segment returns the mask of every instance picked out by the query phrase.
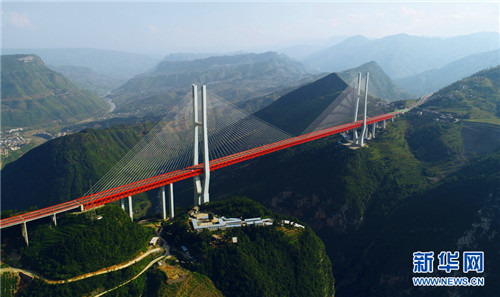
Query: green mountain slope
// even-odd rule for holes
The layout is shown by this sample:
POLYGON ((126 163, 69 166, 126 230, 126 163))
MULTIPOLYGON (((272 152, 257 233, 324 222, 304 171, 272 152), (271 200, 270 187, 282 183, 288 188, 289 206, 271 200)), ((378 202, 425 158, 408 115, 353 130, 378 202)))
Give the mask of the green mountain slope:
MULTIPOLYGON (((30 246, 26 246, 17 228, 2 229, 2 269, 9 265, 31 271, 44 278, 55 280, 63 280, 87 274, 84 278, 71 282, 49 283, 37 278, 33 279, 27 278, 21 273, 14 274, 19 280, 13 287, 15 292, 4 296, 92 296, 117 286, 137 275, 144 267, 164 252, 153 252, 143 259, 124 268, 98 275, 92 275, 92 273, 119 264, 125 263, 137 257, 146 251, 149 241, 154 233, 154 229, 140 225, 131 221, 129 216, 117 205, 109 205, 89 212, 59 214, 57 227, 44 220, 29 223, 30 246)), ((145 282, 144 274, 136 280, 109 294, 111 296, 136 296, 144 290, 145 282)), ((2 287, 5 276, 2 272, 2 287)))
POLYGON ((448 85, 463 78, 471 75, 481 70, 499 65, 500 61, 500 49, 472 55, 452 62, 440 68, 431 70, 408 77, 403 78, 396 80, 398 84, 413 94, 421 96, 435 92, 448 85))
MULTIPOLYGON (((463 234, 453 239, 457 240, 470 229, 470 220, 478 222, 482 219, 474 216, 480 208, 470 208, 468 201, 475 199, 475 193, 499 193, 493 186, 498 184, 498 173, 484 181, 489 184, 483 190, 480 170, 475 170, 476 177, 459 178, 467 169, 458 174, 451 173, 462 165, 463 144, 471 141, 462 137, 463 130, 460 123, 435 123, 432 118, 423 119, 415 114, 389 124, 386 130, 380 131, 376 139, 369 142, 368 148, 352 151, 337 143, 341 138, 333 137, 316 141, 250 161, 245 165, 212 174, 211 199, 220 199, 243 194, 262 203, 274 211, 298 217, 308 223, 325 243, 327 253, 332 260, 337 286, 337 296, 392 296, 411 287, 411 264, 411 254, 408 249, 421 250, 423 241, 431 241, 426 250, 459 249, 452 241, 444 237, 440 229, 426 223, 431 233, 407 233, 406 224, 411 222, 414 229, 419 230, 419 222, 427 219, 427 215, 432 208, 436 220, 441 220, 453 234, 463 234), (406 201, 413 201, 401 217, 404 221, 389 221, 406 201), (444 175, 454 182, 436 193, 432 190, 444 175), (415 245, 401 250, 400 241, 408 242, 409 236, 415 245), (385 229, 398 229, 398 236, 384 234, 385 229), (448 203, 453 210, 458 209, 467 217, 445 210, 448 203), (464 221, 457 225, 451 224, 459 217, 464 221), (456 184, 461 186, 457 190, 447 191, 456 184), (379 240, 381 233, 387 241, 379 240), (432 200, 439 195, 442 201, 432 200), (463 198, 456 199, 458 191, 463 198)), ((482 234, 484 241, 477 248, 492 251, 486 240, 500 230, 498 226, 482 234)), ((495 253, 489 265, 495 267, 500 264, 500 258, 495 253)), ((475 167, 476 160, 471 157, 470 166, 475 167)), ((417 290, 410 296, 420 296, 422 292, 417 290)), ((496 136, 480 134, 484 137, 499 137, 498 130, 496 136)), ((490 171, 497 163, 491 163, 490 171)), ((472 293, 464 296, 476 296, 472 293)))
POLYGON ((406 296, 437 296, 459 294, 463 296, 496 296, 499 284, 494 281, 500 277, 500 273, 497 268, 500 262, 500 242, 496 236, 500 229, 499 219, 500 193, 498 186, 500 182, 500 150, 486 155, 443 180, 433 188, 408 199, 392 214, 380 235, 367 247, 338 288, 339 292, 344 292, 343 296, 394 296, 404 291, 406 296), (462 255, 460 261, 460 270, 448 274, 439 270, 424 276, 455 277, 468 277, 477 276, 485 278, 485 287, 476 287, 420 288, 411 286, 411 278, 425 275, 411 272, 412 253, 418 251, 434 251, 436 256, 441 251, 459 251, 461 256, 463 251, 483 251, 485 255, 485 274, 462 273, 462 255), (364 282, 356 281, 362 277, 364 282))
POLYGON ((3 128, 33 126, 37 125, 50 124, 54 122, 63 122, 79 120, 94 116, 105 112, 109 106, 101 98, 88 92, 76 88, 70 81, 60 74, 47 68, 39 57, 35 55, 11 55, 2 57, 2 81, 1 106, 2 124, 3 128))
POLYGON ((147 123, 131 126, 118 126, 101 130, 88 129, 78 133, 51 140, 38 147, 33 149, 14 162, 7 164, 2 170, 1 186, 2 190, 2 210, 15 209, 21 210, 33 206, 43 207, 81 197, 89 188, 91 184, 96 182, 131 148, 143 137, 150 127, 147 123))
POLYGON ((334 280, 331 270, 331 264, 325 252, 323 244, 310 227, 300 228, 278 226, 280 221, 287 218, 273 213, 253 201, 246 198, 234 198, 225 201, 210 203, 201 207, 201 212, 209 211, 219 216, 248 218, 259 216, 271 217, 274 221, 274 225, 265 227, 245 227, 209 232, 194 233, 189 231, 190 227, 186 223, 188 215, 180 216, 167 226, 164 233, 169 241, 177 245, 186 245, 194 256, 204 260, 192 266, 209 276, 225 296, 334 296, 334 280), (211 235, 215 233, 221 239, 216 241, 211 235), (233 237, 237 237, 237 244, 230 243, 233 237))
POLYGON ((452 84, 442 89, 430 97, 421 107, 434 111, 446 112, 453 113, 456 117, 473 121, 489 122, 499 124, 500 122, 500 66, 484 70, 477 73, 452 84))
POLYGON ((280 89, 300 84, 313 78, 309 73, 308 69, 298 62, 292 60, 285 56, 271 52, 260 54, 243 54, 231 56, 219 56, 187 61, 162 61, 153 72, 139 75, 131 79, 108 96, 117 104, 117 111, 134 111, 141 110, 147 107, 151 110, 164 110, 177 105, 180 99, 190 92, 190 87, 193 83, 200 84, 207 84, 209 93, 215 94, 230 102, 245 101, 272 93, 280 89))
MULTIPOLYGON (((410 296, 435 296, 443 291, 414 289, 411 283, 411 263, 411 252, 421 250, 484 250, 493 255, 487 265, 497 267, 500 263, 495 234, 500 230, 499 224, 492 223, 483 228, 479 222, 493 222, 497 216, 491 213, 498 209, 498 169, 500 142, 494 140, 486 147, 478 139, 500 139, 500 129, 448 118, 442 112, 468 101, 481 112, 492 113, 495 109, 477 98, 488 98, 493 101, 499 93, 495 88, 498 76, 496 67, 468 79, 472 84, 456 83, 448 88, 462 91, 461 96, 449 95, 446 108, 442 108, 442 100, 431 100, 426 103, 423 115, 419 115, 416 110, 389 124, 387 129, 379 132, 376 139, 369 142, 367 148, 353 151, 339 144, 341 138, 337 136, 324 139, 255 159, 242 166, 214 172, 210 195, 216 200, 243 194, 262 203, 274 211, 298 217, 308 223, 321 237, 332 260, 338 296, 392 296, 404 291, 410 296), (478 154, 492 153, 492 155, 478 158, 478 154), (477 245, 469 238, 469 234, 478 240, 477 245), (437 113, 425 111, 434 108, 437 113)), ((463 296, 490 295, 498 287, 494 285, 481 291, 465 290, 463 296)), ((497 272, 491 272, 493 279, 497 272)))
POLYGON ((22 257, 23 268, 32 269, 51 279, 62 279, 76 276, 86 273, 96 271, 102 268, 112 266, 133 258, 138 255, 140 251, 145 249, 149 240, 153 235, 152 229, 148 229, 132 222, 127 214, 119 206, 110 205, 98 210, 92 217, 87 214, 68 214, 59 218, 57 229, 49 225, 41 225, 30 232, 30 246, 24 249, 22 257))
POLYGON ((394 101, 408 99, 413 97, 405 91, 389 78, 378 64, 374 60, 352 69, 347 70, 337 73, 344 81, 352 86, 352 87, 357 88, 357 81, 358 73, 363 73, 370 72, 369 90, 369 94, 386 101, 394 101))

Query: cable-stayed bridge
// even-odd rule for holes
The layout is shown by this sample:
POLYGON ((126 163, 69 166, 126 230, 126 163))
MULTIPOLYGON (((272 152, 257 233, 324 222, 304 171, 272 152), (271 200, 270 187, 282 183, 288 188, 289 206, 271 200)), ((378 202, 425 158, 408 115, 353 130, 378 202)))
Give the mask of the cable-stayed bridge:
POLYGON ((23 235, 28 245, 27 222, 51 216, 56 225, 56 214, 73 210, 85 211, 120 199, 123 209, 128 198, 129 213, 132 218, 132 196, 152 189, 161 188, 163 219, 167 218, 167 204, 170 218, 174 216, 173 183, 190 178, 194 179, 194 205, 209 202, 209 186, 210 172, 231 165, 280 150, 328 136, 344 132, 350 133, 353 140, 352 145, 362 146, 367 138, 371 126, 371 136, 375 138, 375 130, 380 122, 385 126, 387 121, 406 111, 404 110, 368 117, 367 106, 368 73, 363 82, 359 74, 357 88, 347 87, 300 135, 295 136, 275 127, 221 99, 215 94, 207 94, 206 86, 201 87, 201 106, 198 102, 198 87, 193 85, 192 99, 188 96, 162 120, 135 146, 96 184, 82 197, 66 202, 0 220, 0 228, 22 224, 23 235), (169 198, 167 203, 165 189, 169 185, 169 198), (364 83, 364 91, 361 90, 364 83))

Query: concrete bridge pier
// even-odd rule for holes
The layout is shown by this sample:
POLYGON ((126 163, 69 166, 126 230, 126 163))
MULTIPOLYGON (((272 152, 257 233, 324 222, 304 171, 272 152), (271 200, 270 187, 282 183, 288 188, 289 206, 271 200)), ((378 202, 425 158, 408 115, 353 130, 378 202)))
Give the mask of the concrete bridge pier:
POLYGON ((161 188, 161 192, 162 210, 162 219, 165 220, 166 220, 167 215, 166 206, 166 199, 165 190, 165 186, 162 186, 161 188))
POLYGON ((29 246, 29 243, 28 234, 26 222, 23 222, 22 229, 22 235, 25 240, 27 246, 29 246))
MULTIPOLYGON (((169 195, 168 206, 169 214, 170 218, 174 218, 174 200, 173 183, 169 185, 169 195)), ((167 204, 166 199, 165 186, 161 186, 162 206, 162 219, 166 221, 167 215, 167 204)))
POLYGON ((52 218, 54 225, 57 226, 57 222, 56 215, 55 212, 52 218))
POLYGON ((383 127, 385 130, 386 126, 386 120, 383 120, 383 127))
MULTIPOLYGON (((174 196, 173 187, 173 183, 171 184, 169 184, 169 210, 170 218, 174 218, 174 196)), ((165 215, 166 217, 166 214, 165 215)))
POLYGON ((129 213, 130 218, 133 220, 133 213, 132 200, 132 196, 128 196, 129 213))
POLYGON ((375 138, 376 134, 377 123, 373 123, 372 126, 372 138, 375 138))
POLYGON ((125 211, 125 202, 123 197, 121 200, 120 198, 120 204, 122 209, 125 211))

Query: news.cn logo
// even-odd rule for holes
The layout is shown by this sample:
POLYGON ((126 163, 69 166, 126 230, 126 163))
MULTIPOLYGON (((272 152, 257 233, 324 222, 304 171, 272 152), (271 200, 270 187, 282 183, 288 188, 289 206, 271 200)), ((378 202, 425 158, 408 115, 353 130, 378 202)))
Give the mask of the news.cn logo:
MULTIPOLYGON (((460 253, 457 251, 441 251, 437 256, 438 261, 437 270, 447 273, 460 270, 461 265, 463 273, 467 273, 471 272, 480 273, 484 273, 484 252, 480 251, 464 251, 462 254, 462 258, 460 262, 460 253)), ((484 286, 484 277, 413 277, 413 282, 414 286, 484 286)), ((418 251, 413 253, 413 273, 424 274, 429 274, 434 272, 434 263, 435 257, 433 251, 418 251)))

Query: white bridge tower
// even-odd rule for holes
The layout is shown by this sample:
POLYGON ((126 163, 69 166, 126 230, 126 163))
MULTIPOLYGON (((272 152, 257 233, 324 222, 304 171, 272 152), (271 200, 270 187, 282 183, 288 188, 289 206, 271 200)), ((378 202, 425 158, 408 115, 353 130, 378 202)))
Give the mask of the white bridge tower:
POLYGON ((198 94, 197 85, 192 85, 193 99, 193 110, 194 132, 194 141, 193 166, 198 165, 199 163, 199 127, 202 127, 203 151, 203 159, 204 165, 203 184, 199 176, 194 176, 194 204, 198 205, 209 202, 209 193, 210 171, 209 157, 208 134, 207 104, 206 85, 203 85, 201 91, 201 121, 199 121, 198 110, 198 94))

